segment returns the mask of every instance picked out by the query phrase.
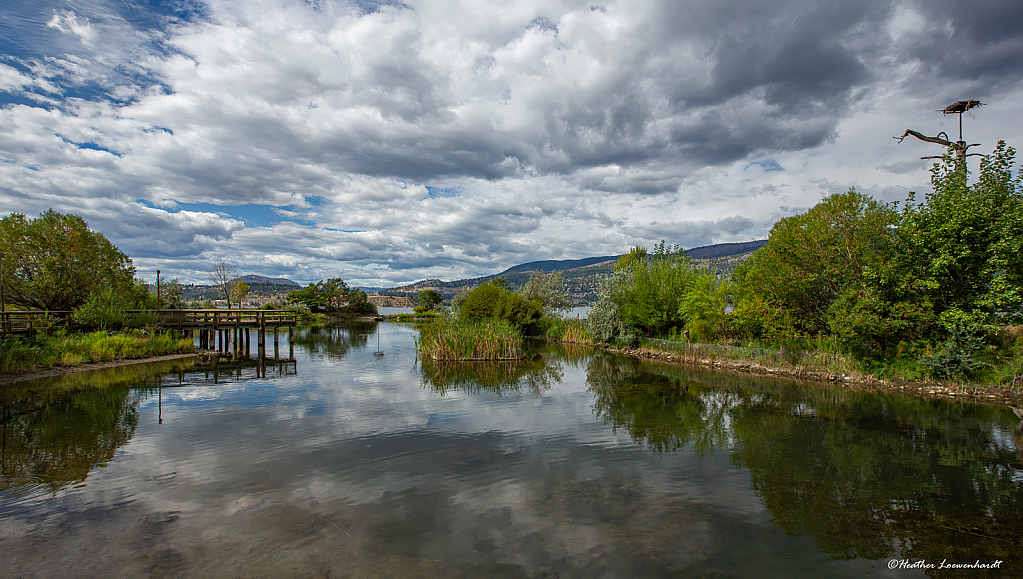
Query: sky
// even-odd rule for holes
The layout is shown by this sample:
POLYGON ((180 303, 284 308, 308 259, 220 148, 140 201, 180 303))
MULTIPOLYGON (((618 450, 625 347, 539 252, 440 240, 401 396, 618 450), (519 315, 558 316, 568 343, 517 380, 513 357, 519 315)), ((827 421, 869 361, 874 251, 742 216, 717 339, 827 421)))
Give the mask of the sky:
POLYGON ((958 116, 937 112, 958 99, 978 99, 986 104, 963 119, 965 139, 989 153, 999 139, 1023 147, 1023 4, 1017 0, 842 0, 544 1, 410 0, 405 2, 306 0, 5 0, 0 7, 0 215, 54 210, 80 215, 132 258, 140 276, 204 283, 212 263, 228 262, 243 272, 306 282, 340 276, 351 285, 388 287, 428 278, 451 280, 492 274, 522 262, 616 254, 663 240, 686 247, 766 238, 773 223, 852 187, 885 202, 904 201, 909 191, 929 191, 929 155, 941 154, 941 147, 913 139, 893 140, 908 128, 958 139, 958 116))

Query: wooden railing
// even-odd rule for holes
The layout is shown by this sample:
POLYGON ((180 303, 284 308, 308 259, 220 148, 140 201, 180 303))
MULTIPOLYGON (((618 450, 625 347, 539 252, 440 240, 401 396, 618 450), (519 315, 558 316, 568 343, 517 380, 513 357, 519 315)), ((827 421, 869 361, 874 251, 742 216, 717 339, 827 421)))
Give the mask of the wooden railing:
POLYGON ((156 315, 161 327, 175 329, 205 328, 210 329, 242 327, 256 327, 261 328, 270 327, 289 327, 297 325, 297 313, 289 311, 263 310, 253 309, 217 310, 182 310, 126 310, 126 314, 141 315, 156 315))
MULTIPOLYGON (((269 328, 290 327, 297 326, 297 313, 288 311, 244 309, 233 310, 125 310, 127 324, 132 325, 149 325, 167 329, 200 329, 269 328)), ((70 311, 6 311, 0 313, 0 334, 16 334, 50 330, 61 327, 73 327, 70 311)))
POLYGON ((2 311, 0 315, 0 334, 27 333, 50 330, 61 327, 71 327, 71 311, 2 311))

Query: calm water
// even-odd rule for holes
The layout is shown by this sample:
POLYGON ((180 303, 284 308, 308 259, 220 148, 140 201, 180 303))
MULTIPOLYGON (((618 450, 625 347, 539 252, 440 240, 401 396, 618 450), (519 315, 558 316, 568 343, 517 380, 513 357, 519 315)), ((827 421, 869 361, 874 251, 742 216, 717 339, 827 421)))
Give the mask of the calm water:
POLYGON ((383 324, 297 333, 294 363, 136 368, 9 386, 2 390, 3 448, 0 488, 0 577, 800 577, 1014 577, 1023 575, 1023 476, 1019 422, 1010 410, 840 391, 823 386, 696 371, 578 350, 548 349, 526 364, 442 365, 417 363, 412 326, 383 324), (891 558, 938 564, 1004 561, 996 570, 888 569, 891 558))

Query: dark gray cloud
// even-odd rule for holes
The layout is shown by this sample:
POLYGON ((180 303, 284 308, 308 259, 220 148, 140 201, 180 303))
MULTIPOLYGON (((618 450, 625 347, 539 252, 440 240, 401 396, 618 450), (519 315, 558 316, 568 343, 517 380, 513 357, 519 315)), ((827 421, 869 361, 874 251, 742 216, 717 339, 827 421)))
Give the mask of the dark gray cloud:
POLYGON ((890 141, 909 125, 930 132, 952 128, 935 110, 961 97, 989 101, 970 133, 985 143, 1014 136, 981 131, 1013 127, 1023 74, 1023 10, 1017 2, 885 1, 742 0, 667 2, 522 1, 497 9, 485 3, 270 0, 152 3, 127 0, 15 2, 0 17, 0 212, 39 212, 51 207, 81 214, 138 258, 142 269, 223 258, 273 276, 273 269, 318 280, 327 270, 382 280, 484 275, 523 261, 609 254, 661 238, 688 246, 762 236, 777 217, 851 185, 896 199, 898 190, 926 186, 926 165, 912 160, 929 152, 890 141), (255 205, 286 219, 254 224, 242 209, 255 205))

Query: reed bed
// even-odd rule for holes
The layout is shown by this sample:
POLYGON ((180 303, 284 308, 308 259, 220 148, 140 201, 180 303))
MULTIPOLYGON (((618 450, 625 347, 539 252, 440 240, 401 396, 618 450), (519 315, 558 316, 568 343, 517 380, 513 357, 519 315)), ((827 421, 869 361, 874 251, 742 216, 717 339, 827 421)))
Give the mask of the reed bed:
POLYGON ((12 373, 46 369, 62 366, 76 366, 88 363, 105 362, 126 359, 136 359, 169 354, 189 352, 193 350, 192 340, 175 338, 167 334, 148 334, 138 331, 113 335, 100 331, 84 334, 77 334, 61 331, 50 335, 40 334, 25 338, 9 337, 0 342, 0 373, 12 373))
POLYGON ((421 328, 417 348, 421 358, 435 360, 485 361, 503 360, 519 360, 525 357, 521 332, 505 320, 491 319, 474 322, 447 319, 442 317, 421 328))
POLYGON ((588 328, 587 322, 579 319, 565 318, 554 318, 550 320, 546 335, 549 340, 554 341, 586 345, 592 345, 596 343, 588 328))

